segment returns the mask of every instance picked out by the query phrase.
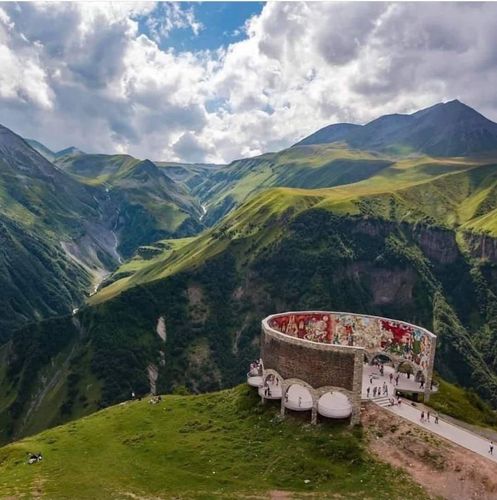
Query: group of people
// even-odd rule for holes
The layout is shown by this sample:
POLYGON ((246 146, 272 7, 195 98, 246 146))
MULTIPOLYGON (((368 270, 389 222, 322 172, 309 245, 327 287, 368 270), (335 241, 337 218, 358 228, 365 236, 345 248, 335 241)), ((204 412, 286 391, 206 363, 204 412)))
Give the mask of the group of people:
POLYGON ((41 462, 43 458, 41 453, 36 454, 29 452, 28 453, 28 464, 32 464, 36 463, 41 462))
POLYGON ((394 405, 400 406, 401 404, 401 399, 400 395, 397 395, 395 399, 394 397, 389 398, 389 406, 396 406, 394 405))
POLYGON ((394 377, 393 373, 390 373, 389 377, 391 385, 392 383, 393 385, 393 380, 395 380, 395 385, 397 386, 399 385, 399 381, 400 375, 398 372, 395 377, 394 377))
MULTIPOLYGON (((428 423, 430 422, 431 414, 429 410, 425 412, 423 411, 421 411, 420 417, 420 421, 423 423, 428 423)), ((436 413, 432 416, 434 416, 434 423, 438 425, 439 421, 438 413, 436 413)))
POLYGON ((262 360, 263 359, 260 359, 255 361, 250 364, 249 375, 252 376, 261 376, 263 371, 262 360))
POLYGON ((149 400, 149 404, 155 405, 160 403, 162 400, 162 399, 161 395, 157 395, 159 396, 154 396, 149 400))
MULTIPOLYGON (((371 397, 371 393, 373 398, 380 397, 381 395, 386 396, 390 395, 389 394, 389 390, 388 386, 385 381, 382 386, 374 386, 371 392, 371 386, 368 386, 366 390, 367 396, 369 398, 371 397)), ((372 379, 371 377, 370 382, 372 385, 372 379)))
POLYGON ((270 374, 266 379, 264 383, 264 396, 266 397, 270 397, 272 396, 271 387, 278 387, 279 385, 279 378, 273 374, 270 374))

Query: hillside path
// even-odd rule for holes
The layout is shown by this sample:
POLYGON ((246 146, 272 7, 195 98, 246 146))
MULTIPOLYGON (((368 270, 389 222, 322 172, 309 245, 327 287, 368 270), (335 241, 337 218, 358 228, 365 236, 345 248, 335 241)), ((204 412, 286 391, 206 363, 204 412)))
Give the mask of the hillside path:
MULTIPOLYGON (((401 406, 388 407, 384 407, 384 409, 393 413, 416 424, 424 429, 476 453, 494 462, 497 462, 497 443, 494 442, 494 450, 491 456, 489 452, 489 445, 490 441, 474 433, 446 421, 439 417, 439 424, 434 424, 433 409, 431 412, 430 422, 426 422, 422 423, 420 420, 421 410, 412 406, 408 400, 403 399, 401 406)), ((426 408, 422 407, 420 408, 425 411, 426 416, 426 408)))

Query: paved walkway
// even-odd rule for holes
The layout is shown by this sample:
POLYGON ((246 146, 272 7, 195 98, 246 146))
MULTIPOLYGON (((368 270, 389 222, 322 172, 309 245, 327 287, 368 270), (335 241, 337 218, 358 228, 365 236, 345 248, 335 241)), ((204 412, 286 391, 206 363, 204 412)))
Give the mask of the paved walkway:
POLYGON ((384 408, 418 425, 424 429, 472 451, 497 463, 497 442, 494 448, 494 455, 490 455, 489 450, 489 441, 474 433, 439 418, 439 423, 435 425, 433 415, 434 411, 431 412, 430 422, 426 422, 422 423, 420 419, 421 414, 421 410, 412 406, 410 401, 403 399, 400 406, 388 407, 384 408))
MULTIPOLYGON (((403 399, 401 406, 386 406, 382 400, 387 398, 372 398, 372 390, 375 386, 379 389, 385 381, 388 389, 388 393, 387 397, 392 397, 395 393, 396 388, 395 383, 391 384, 389 378, 389 373, 394 370, 391 367, 385 366, 385 376, 380 376, 377 368, 365 364, 363 374, 362 398, 375 401, 387 410, 404 418, 435 434, 491 460, 497 463, 497 441, 494 446, 494 455, 489 455, 489 445, 490 441, 472 432, 440 418, 438 424, 434 424, 433 409, 431 412, 430 422, 421 423, 421 410, 425 410, 426 416, 426 408, 421 405, 417 407, 412 406, 411 401, 403 399), (370 397, 368 399, 366 389, 370 386, 370 397), (372 375, 372 383, 369 382, 372 375)), ((408 379, 404 373, 400 375, 399 385, 412 385, 419 389, 419 384, 416 384, 412 379, 408 379)))

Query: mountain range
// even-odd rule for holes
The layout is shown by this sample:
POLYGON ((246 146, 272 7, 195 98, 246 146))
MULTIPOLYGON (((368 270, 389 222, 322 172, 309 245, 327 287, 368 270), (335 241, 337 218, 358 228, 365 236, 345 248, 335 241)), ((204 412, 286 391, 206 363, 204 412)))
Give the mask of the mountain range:
POLYGON ((468 106, 457 100, 446 103, 440 103, 412 114, 395 114, 382 116, 364 125, 336 124, 323 128, 296 144, 296 146, 342 142, 355 149, 407 153, 422 153, 433 156, 466 156, 486 152, 495 152, 497 137, 497 124, 489 120, 468 106))
POLYGON ((200 206, 181 185, 169 178, 164 170, 148 160, 141 161, 125 155, 86 155, 74 147, 55 153, 38 143, 26 141, 5 127, 0 127, 0 226, 2 245, 0 253, 0 285, 3 291, 0 301, 0 339, 5 340, 17 326, 47 317, 69 312, 84 302, 84 298, 103 277, 125 258, 131 256, 138 246, 169 236, 180 236, 194 234, 202 228, 200 206))
POLYGON ((247 363, 257 355, 260 319, 269 313, 294 309, 337 309, 395 317, 425 326, 439 335, 436 365, 439 376, 473 390, 491 405, 497 405, 497 188, 497 125, 456 100, 407 115, 388 115, 365 125, 340 124, 328 126, 287 149, 222 165, 192 165, 136 159, 126 155, 94 155, 74 149, 56 154, 41 145, 27 142, 6 129, 0 137, 0 222, 11 231, 12 247, 1 247, 0 286, 13 288, 8 298, 0 297, 0 306, 14 311, 1 315, 5 343, 0 349, 0 425, 2 440, 29 434, 126 399, 132 391, 145 394, 153 388, 166 393, 185 386, 193 393, 233 386, 243 380, 247 363), (97 275, 103 280, 95 294, 85 300, 97 275), (32 266, 43 255, 44 276, 32 266), (45 253, 30 246, 33 233, 45 253))

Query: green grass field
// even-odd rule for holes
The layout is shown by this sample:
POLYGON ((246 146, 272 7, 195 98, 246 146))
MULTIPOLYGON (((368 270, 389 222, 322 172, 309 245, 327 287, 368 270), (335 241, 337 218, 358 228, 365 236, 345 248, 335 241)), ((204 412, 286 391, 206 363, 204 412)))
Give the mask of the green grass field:
POLYGON ((429 406, 440 412, 470 424, 489 428, 497 429, 497 416, 490 406, 479 398, 477 394, 472 391, 466 390, 441 379, 438 379, 439 391, 435 393, 430 397, 429 406))
POLYGON ((365 449, 361 429, 351 430, 341 424, 323 424, 313 427, 305 420, 289 417, 282 421, 275 406, 261 406, 255 391, 244 385, 230 390, 198 396, 166 396, 159 405, 150 405, 147 400, 124 403, 0 449, 0 498, 30 497, 61 498, 267 498, 272 490, 285 490, 302 494, 306 492, 329 498, 395 498, 404 499, 427 498, 426 493, 401 472, 374 460, 365 449), (42 452, 45 460, 34 465, 26 464, 26 452, 42 452))

